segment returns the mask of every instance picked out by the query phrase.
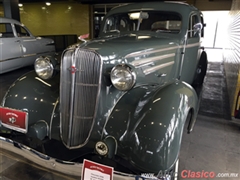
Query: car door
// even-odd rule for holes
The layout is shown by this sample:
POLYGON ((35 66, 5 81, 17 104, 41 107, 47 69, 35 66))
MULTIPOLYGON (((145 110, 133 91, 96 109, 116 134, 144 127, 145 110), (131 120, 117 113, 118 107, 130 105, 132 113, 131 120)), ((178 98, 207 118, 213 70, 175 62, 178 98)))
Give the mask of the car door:
POLYGON ((21 62, 22 54, 20 45, 17 41, 17 39, 15 35, 14 36, 13 25, 10 23, 0 23, 0 74, 1 74, 8 71, 16 69, 20 67, 21 67, 21 62))
POLYGON ((200 43, 201 37, 201 31, 199 32, 195 32, 194 29, 194 25, 201 22, 199 15, 194 13, 190 15, 189 20, 188 35, 186 44, 182 71, 182 77, 181 79, 190 84, 192 84, 195 75, 198 62, 200 56, 201 48, 201 41, 200 43))
POLYGON ((23 59, 22 64, 23 62, 23 66, 25 66, 33 64, 36 58, 36 55, 40 52, 40 48, 37 45, 37 39, 23 26, 15 24, 15 29, 17 37, 17 40, 20 45, 22 53, 23 59))

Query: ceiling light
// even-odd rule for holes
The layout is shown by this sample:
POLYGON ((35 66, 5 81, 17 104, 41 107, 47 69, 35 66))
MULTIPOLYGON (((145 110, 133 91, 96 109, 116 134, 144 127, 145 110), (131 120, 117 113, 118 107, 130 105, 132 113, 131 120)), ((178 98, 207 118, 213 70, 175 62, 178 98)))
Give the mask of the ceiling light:
POLYGON ((49 6, 52 4, 50 2, 46 2, 46 5, 49 6))
POLYGON ((20 3, 19 2, 18 6, 21 7, 24 5, 20 3))

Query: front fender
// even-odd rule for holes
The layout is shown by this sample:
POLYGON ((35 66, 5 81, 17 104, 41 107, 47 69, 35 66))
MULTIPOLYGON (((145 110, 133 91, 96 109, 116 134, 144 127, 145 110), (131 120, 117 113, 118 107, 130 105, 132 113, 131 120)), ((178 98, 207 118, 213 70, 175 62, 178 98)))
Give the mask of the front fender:
MULTIPOLYGON (((33 132, 32 130, 39 126, 38 123, 45 124, 48 130, 50 122, 55 105, 59 96, 59 76, 55 76, 55 77, 49 80, 43 80, 38 77, 34 71, 33 71, 24 75, 16 80, 10 87, 4 97, 1 105, 5 107, 11 108, 28 112, 28 135, 35 136, 42 137, 46 135, 40 134, 36 135, 30 133, 35 133, 38 131, 33 132)), ((48 133, 45 129, 43 132, 48 133)))
MULTIPOLYGON (((117 153, 125 157, 137 168, 144 172, 152 172, 157 173, 161 170, 168 170, 173 166, 177 159, 179 154, 183 129, 189 110, 197 110, 198 102, 198 98, 194 89, 188 84, 181 82, 177 82, 160 89, 148 88, 136 88, 124 95, 115 107, 105 126, 105 135, 112 136, 116 138, 118 145, 117 153)), ((196 113, 194 113, 192 118, 196 118, 196 113)))

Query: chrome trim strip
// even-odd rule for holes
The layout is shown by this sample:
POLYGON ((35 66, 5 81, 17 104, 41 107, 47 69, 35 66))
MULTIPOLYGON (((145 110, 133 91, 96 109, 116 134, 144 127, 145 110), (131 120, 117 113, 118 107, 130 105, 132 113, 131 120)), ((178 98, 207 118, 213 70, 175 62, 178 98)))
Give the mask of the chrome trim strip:
MULTIPOLYGON (((70 100, 69 104, 70 102, 70 107, 68 108, 70 108, 69 112, 70 110, 69 120, 70 118, 69 123, 69 128, 67 144, 65 144, 69 147, 70 147, 71 139, 72 130, 73 118, 73 112, 72 114, 74 107, 74 93, 75 85, 76 73, 71 73, 71 85, 70 83, 71 89, 70 100)), ((76 54, 77 52, 75 48, 75 52, 72 55, 71 59, 71 63, 72 67, 76 67, 76 54)))
POLYGON ((149 68, 143 71, 145 75, 147 75, 154 72, 158 70, 166 67, 174 64, 174 61, 170 61, 172 62, 165 63, 151 68, 149 68))
MULTIPOLYGON (((154 54, 152 53, 157 53, 165 51, 173 50, 175 49, 182 48, 185 46, 183 45, 178 45, 180 46, 176 46, 160 49, 155 50, 149 49, 149 51, 147 50, 137 52, 131 53, 125 56, 124 58, 130 58, 139 56, 143 55, 154 54)), ((195 43, 186 45, 186 48, 192 48, 190 47, 200 46, 201 43, 197 42, 199 43, 195 43)))
POLYGON ((34 78, 47 86, 51 87, 51 84, 50 84, 46 82, 40 78, 38 77, 36 77, 34 78))
POLYGON ((167 54, 154 57, 146 58, 138 60, 136 60, 130 63, 131 64, 134 66, 141 66, 141 65, 156 61, 160 61, 167 58, 174 57, 175 55, 175 53, 170 53, 172 54, 167 54))
POLYGON ((13 60, 21 58, 23 58, 23 56, 19 56, 19 57, 12 58, 1 60, 0 59, 0 63, 6 61, 13 60))
POLYGON ((23 42, 32 42, 37 40, 35 39, 25 39, 28 38, 32 38, 30 37, 21 37, 23 42))
MULTIPOLYGON (((61 112, 60 115, 60 137, 63 144, 67 147, 68 147, 64 142, 62 128, 63 124, 62 126, 62 121, 61 112)), ((65 54, 69 52, 69 51, 73 51, 75 49, 65 49, 62 54, 61 57, 61 62, 64 62, 65 54)), ((60 87, 59 85, 60 89, 58 90, 60 90, 62 86, 62 82, 63 82, 60 78, 60 87)), ((64 71, 63 70, 62 64, 60 67, 60 72, 64 71)), ((60 103, 61 96, 62 96, 60 91, 59 96, 59 101, 60 103)), ((60 76, 61 78, 61 75, 60 76)))
POLYGON ((125 58, 129 58, 138 56, 142 55, 146 55, 150 54, 157 53, 165 51, 173 50, 178 48, 182 46, 175 46, 173 47, 172 47, 160 49, 147 51, 146 50, 137 52, 131 53, 125 56, 125 58))
POLYGON ((96 84, 92 84, 80 83, 75 83, 76 85, 87 86, 91 86, 98 87, 100 85, 96 84))
POLYGON ((43 52, 34 54, 30 54, 16 57, 7 59, 4 59, 0 60, 0 63, 6 61, 13 60, 17 59, 22 58, 33 56, 39 55, 47 53, 56 53, 53 51, 46 51, 48 52, 43 52))
MULTIPOLYGON (((83 164, 81 163, 77 163, 66 161, 64 161, 50 157, 26 146, 20 143, 13 141, 10 139, 0 136, 0 145, 1 143, 0 149, 3 149, 9 152, 13 153, 26 159, 42 167, 52 171, 71 176, 79 177, 80 180, 83 164)), ((135 175, 114 171, 113 178, 115 180, 135 180, 135 175)))
POLYGON ((22 57, 25 57, 34 56, 38 54, 36 53, 32 54, 23 55, 22 57))
POLYGON ((180 80, 182 72, 184 57, 185 57, 185 53, 187 46, 188 35, 189 31, 187 31, 184 37, 184 43, 183 41, 184 44, 182 53, 180 61, 180 65, 178 77, 176 77, 180 80))
POLYGON ((86 117, 82 116, 77 116, 75 117, 80 117, 82 119, 90 119, 88 120, 93 119, 93 116, 86 117))
POLYGON ((57 106, 59 102, 59 98, 58 98, 55 103, 54 106, 54 107, 52 111, 50 122, 49 129, 49 139, 51 139, 52 126, 53 120, 57 106))

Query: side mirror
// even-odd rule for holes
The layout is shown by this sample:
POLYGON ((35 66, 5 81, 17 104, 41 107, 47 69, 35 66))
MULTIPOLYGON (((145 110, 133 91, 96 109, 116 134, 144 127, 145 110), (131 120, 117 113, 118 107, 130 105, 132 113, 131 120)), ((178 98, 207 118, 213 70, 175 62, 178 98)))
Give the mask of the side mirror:
POLYGON ((201 31, 203 27, 202 23, 198 23, 193 26, 194 34, 201 32, 201 31))
POLYGON ((140 18, 143 19, 148 19, 149 18, 149 14, 146 12, 141 12, 140 14, 140 18))

